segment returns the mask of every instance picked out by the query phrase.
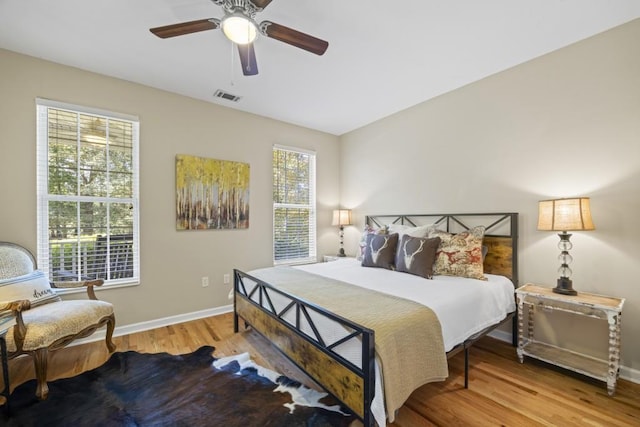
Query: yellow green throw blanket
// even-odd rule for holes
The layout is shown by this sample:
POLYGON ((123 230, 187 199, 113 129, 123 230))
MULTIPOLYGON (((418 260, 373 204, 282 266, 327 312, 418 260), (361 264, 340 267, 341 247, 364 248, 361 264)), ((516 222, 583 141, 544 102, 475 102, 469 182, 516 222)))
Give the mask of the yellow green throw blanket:
POLYGON ((325 309, 375 331, 375 348, 381 367, 384 386, 386 411, 389 421, 393 422, 396 410, 400 408, 414 390, 427 383, 444 380, 448 375, 448 368, 439 319, 431 309, 415 302, 288 267, 274 267, 255 270, 250 274, 290 294, 320 306, 325 309))

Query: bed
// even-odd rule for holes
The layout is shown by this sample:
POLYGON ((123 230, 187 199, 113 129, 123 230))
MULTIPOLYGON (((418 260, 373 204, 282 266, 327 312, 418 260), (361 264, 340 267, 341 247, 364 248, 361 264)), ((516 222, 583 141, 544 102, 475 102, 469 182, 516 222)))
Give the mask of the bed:
POLYGON ((263 336, 368 426, 392 421, 395 412, 414 389, 427 382, 443 380, 447 377, 446 359, 461 351, 465 351, 465 387, 468 386, 468 349, 476 340, 513 318, 515 310, 514 288, 517 284, 517 213, 481 213, 474 214, 375 215, 366 217, 367 229, 417 229, 429 226, 444 232, 461 235, 480 226, 484 231, 482 244, 486 251, 481 262, 483 280, 436 275, 431 279, 385 269, 362 267, 360 260, 350 259, 292 267, 273 267, 245 272, 234 269, 234 330, 238 331, 240 318, 263 336), (399 367, 410 367, 411 377, 402 379, 405 370, 399 367), (370 297, 361 297, 360 292, 383 294, 370 297), (434 326, 426 326, 430 316, 435 317, 434 326), (388 350, 393 343, 403 351, 388 350), (469 317, 464 326, 456 319, 469 317), (396 390, 398 381, 406 389, 396 390), (414 345, 399 345, 406 342, 421 343, 414 345), (384 318, 386 306, 391 312, 384 318), (360 299, 367 304, 353 304, 360 299), (498 308, 490 310, 484 308, 494 305, 498 308), (481 297, 487 301, 479 303, 481 297))

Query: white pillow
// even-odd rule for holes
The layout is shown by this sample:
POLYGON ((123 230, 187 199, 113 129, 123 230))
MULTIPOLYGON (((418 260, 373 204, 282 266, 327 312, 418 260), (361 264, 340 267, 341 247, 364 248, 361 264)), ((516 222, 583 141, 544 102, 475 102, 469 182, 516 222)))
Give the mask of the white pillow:
POLYGON ((411 226, 396 224, 391 224, 387 227, 389 228, 389 233, 399 233, 399 239, 401 240, 404 235, 407 235, 413 237, 426 238, 428 234, 429 229, 435 225, 431 224, 413 227, 411 226))
POLYGON ((387 224, 388 233, 391 234, 395 233, 399 234, 399 237, 406 232, 407 229, 411 228, 411 227, 407 225, 397 224, 389 224, 388 226, 387 224))
POLYGON ((43 304, 55 301, 59 301, 62 299, 52 290, 48 280, 42 271, 36 270, 28 274, 7 279, 0 280, 0 305, 19 300, 29 300, 32 307, 43 304))

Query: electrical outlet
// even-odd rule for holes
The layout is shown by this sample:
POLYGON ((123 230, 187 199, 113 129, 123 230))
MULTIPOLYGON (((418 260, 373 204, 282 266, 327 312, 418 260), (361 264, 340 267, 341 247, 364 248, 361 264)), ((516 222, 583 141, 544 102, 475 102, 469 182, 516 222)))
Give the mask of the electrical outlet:
POLYGON ((223 283, 226 284, 230 284, 230 274, 224 274, 223 277, 223 283))
POLYGON ((203 287, 208 287, 209 285, 209 278, 207 276, 203 276, 201 279, 202 288, 203 287))

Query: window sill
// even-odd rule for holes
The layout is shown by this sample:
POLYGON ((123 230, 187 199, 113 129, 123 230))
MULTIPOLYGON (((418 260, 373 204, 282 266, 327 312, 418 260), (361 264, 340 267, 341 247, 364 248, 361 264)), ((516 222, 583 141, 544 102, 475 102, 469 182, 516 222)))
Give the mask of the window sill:
POLYGON ((309 264, 317 263, 317 259, 314 257, 315 258, 299 259, 301 260, 282 261, 274 262, 273 266, 285 266, 309 264))
MULTIPOLYGON (((104 291, 110 289, 131 287, 140 285, 140 281, 136 281, 136 282, 116 283, 94 287, 94 291, 99 292, 104 291)), ((67 288, 51 288, 59 295, 85 294, 87 293, 86 287, 82 286, 83 287, 67 288)))

